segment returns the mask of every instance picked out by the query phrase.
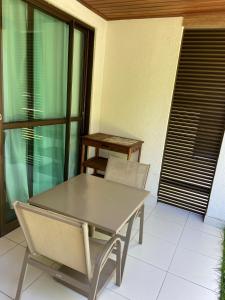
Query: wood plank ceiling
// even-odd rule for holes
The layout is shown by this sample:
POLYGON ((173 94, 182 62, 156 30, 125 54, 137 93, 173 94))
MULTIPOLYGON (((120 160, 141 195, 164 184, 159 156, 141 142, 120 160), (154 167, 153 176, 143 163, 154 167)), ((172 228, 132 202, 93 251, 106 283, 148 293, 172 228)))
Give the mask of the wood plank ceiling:
POLYGON ((208 15, 221 13, 225 13, 225 0, 79 0, 82 4, 89 8, 107 20, 129 19, 142 18, 170 17, 175 17, 179 16, 188 17, 202 15, 208 15))

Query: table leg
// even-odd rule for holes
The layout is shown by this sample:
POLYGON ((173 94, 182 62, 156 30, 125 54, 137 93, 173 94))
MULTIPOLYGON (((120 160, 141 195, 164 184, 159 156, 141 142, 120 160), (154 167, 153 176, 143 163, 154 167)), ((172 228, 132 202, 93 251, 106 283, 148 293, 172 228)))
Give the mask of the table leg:
POLYGON ((95 231, 95 226, 89 225, 88 224, 89 230, 89 237, 92 237, 93 239, 95 231))
POLYGON ((142 244, 143 242, 143 235, 144 219, 144 205, 143 205, 140 210, 140 214, 139 215, 140 219, 140 223, 139 236, 139 244, 142 244))
POLYGON ((136 212, 130 219, 128 223, 128 226, 125 239, 124 247, 122 255, 121 273, 121 279, 123 276, 124 271, 127 255, 127 254, 129 246, 131 234, 133 223, 134 220, 136 216, 136 212))

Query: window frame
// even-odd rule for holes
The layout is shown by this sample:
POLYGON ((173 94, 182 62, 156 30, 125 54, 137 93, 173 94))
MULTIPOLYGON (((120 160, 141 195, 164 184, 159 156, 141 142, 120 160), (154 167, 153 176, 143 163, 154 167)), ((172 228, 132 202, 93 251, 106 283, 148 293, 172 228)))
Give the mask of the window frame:
MULTIPOLYGON (((68 55, 67 91, 66 108, 66 116, 62 118, 48 119, 33 119, 31 115, 26 121, 4 122, 3 111, 3 83, 2 38, 2 0, 0 0, 0 67, 0 149, 0 170, 2 175, 0 178, 0 236, 4 235, 18 227, 18 222, 16 219, 12 221, 7 222, 6 217, 6 198, 5 185, 4 162, 4 130, 9 129, 24 128, 33 128, 37 126, 41 126, 62 124, 66 124, 65 150, 64 173, 64 181, 68 179, 70 140, 70 128, 72 122, 78 122, 79 126, 79 149, 81 149, 81 136, 89 133, 90 108, 93 60, 94 38, 95 32, 93 28, 78 20, 72 16, 49 4, 42 0, 21 0, 27 3, 28 7, 28 25, 29 31, 32 31, 34 23, 33 17, 34 15, 34 8, 61 21, 68 24, 69 28, 68 55), (73 60, 74 38, 74 29, 78 29, 83 32, 85 37, 84 46, 83 68, 82 81, 82 95, 80 101, 80 105, 79 116, 75 117, 71 117, 72 92, 73 60)), ((28 89, 33 90, 33 80, 29 75, 28 82, 28 89)), ((32 34, 27 34, 27 43, 33 43, 32 38, 32 34)), ((33 150, 32 142, 28 147, 28 152, 33 150)), ((78 159, 80 161, 81 150, 78 159)))

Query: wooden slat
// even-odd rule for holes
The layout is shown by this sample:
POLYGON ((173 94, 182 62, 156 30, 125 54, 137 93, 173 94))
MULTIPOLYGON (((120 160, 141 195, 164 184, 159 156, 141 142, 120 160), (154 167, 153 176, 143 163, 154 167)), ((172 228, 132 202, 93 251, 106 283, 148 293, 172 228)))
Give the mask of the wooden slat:
POLYGON ((197 30, 185 30, 183 40, 172 105, 163 160, 159 190, 159 197, 160 201, 198 212, 203 214, 206 212, 212 184, 225 126, 225 58, 225 29, 214 30, 201 29, 197 30), (216 48, 214 48, 214 43, 216 37, 216 48), (204 36, 204 45, 202 42, 204 36))

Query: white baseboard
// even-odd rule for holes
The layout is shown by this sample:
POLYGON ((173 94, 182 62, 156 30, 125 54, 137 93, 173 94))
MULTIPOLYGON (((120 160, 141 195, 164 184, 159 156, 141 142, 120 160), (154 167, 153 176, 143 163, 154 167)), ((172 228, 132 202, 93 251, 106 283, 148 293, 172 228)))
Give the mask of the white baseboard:
POLYGON ((223 229, 225 228, 225 220, 223 220, 212 217, 206 215, 204 219, 204 223, 214 226, 218 228, 223 229))

